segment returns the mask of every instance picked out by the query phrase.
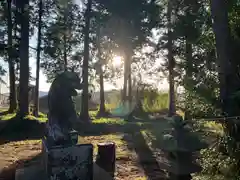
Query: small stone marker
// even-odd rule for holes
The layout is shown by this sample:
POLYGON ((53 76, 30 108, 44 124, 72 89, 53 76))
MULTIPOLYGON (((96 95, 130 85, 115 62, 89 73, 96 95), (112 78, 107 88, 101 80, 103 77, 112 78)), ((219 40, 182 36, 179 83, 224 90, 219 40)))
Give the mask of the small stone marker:
POLYGON ((108 142, 104 143, 99 143, 98 146, 98 152, 96 160, 96 164, 107 172, 112 176, 110 177, 114 177, 115 169, 116 155, 115 144, 112 142, 108 142))

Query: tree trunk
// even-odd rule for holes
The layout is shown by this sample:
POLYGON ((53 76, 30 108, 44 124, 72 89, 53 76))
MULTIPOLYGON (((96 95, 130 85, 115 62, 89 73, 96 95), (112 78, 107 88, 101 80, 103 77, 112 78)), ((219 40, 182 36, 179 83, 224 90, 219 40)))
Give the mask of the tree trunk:
POLYGON ((84 53, 83 68, 82 72, 83 76, 83 86, 82 101, 80 118, 83 120, 89 120, 88 103, 89 96, 88 89, 89 84, 88 81, 88 74, 89 56, 89 38, 90 24, 91 14, 92 0, 88 0, 87 8, 85 14, 85 18, 84 39, 84 53))
MULTIPOLYGON (((185 38, 186 43, 185 44, 185 48, 186 64, 187 65, 186 72, 185 82, 184 85, 185 83, 185 88, 187 89, 191 88, 192 90, 193 86, 191 83, 193 72, 193 64, 192 57, 193 59, 192 54, 193 52, 192 45, 189 41, 187 35, 185 38)), ((186 104, 185 109, 186 107, 185 111, 185 115, 184 116, 185 120, 189 120, 191 118, 190 115, 189 109, 191 105, 192 104, 186 104)))
POLYGON ((100 67, 100 107, 99 112, 100 114, 104 114, 106 113, 105 104, 104 89, 104 79, 102 69, 102 67, 100 67))
POLYGON ((172 18, 172 1, 170 0, 168 0, 167 18, 168 22, 168 40, 167 44, 168 54, 168 58, 169 68, 168 66, 169 74, 169 116, 172 116, 176 113, 175 102, 174 83, 174 73, 175 61, 173 55, 173 41, 172 24, 171 20, 172 18))
POLYGON ((9 102, 10 100, 9 108, 9 112, 11 113, 15 111, 17 107, 16 94, 16 89, 15 82, 16 84, 15 69, 13 59, 13 55, 12 38, 12 31, 13 27, 12 20, 12 10, 11 5, 12 1, 10 0, 7 1, 8 5, 8 57, 9 73, 10 89, 9 102))
POLYGON ((41 33, 42 29, 42 22, 43 6, 43 1, 41 0, 39 2, 39 10, 38 14, 39 12, 38 27, 38 39, 37 46, 36 69, 36 79, 35 92, 34 90, 35 96, 34 95, 35 100, 34 110, 33 114, 36 116, 38 116, 39 110, 39 79, 40 63, 41 47, 42 31, 41 33))
POLYGON ((68 11, 67 7, 64 7, 64 20, 63 35, 63 52, 64 58, 63 56, 64 64, 64 71, 65 71, 69 70, 67 69, 68 65, 67 58, 67 27, 68 29, 67 25, 68 27, 67 21, 68 11))
POLYGON ((187 79, 190 80, 192 79, 193 66, 192 55, 193 50, 192 49, 192 45, 189 41, 187 37, 186 38, 186 48, 185 46, 186 55, 185 53, 186 57, 187 66, 186 73, 187 79))
MULTIPOLYGON (((217 60, 219 77, 220 85, 220 92, 221 108, 224 116, 239 116, 239 111, 234 104, 234 99, 230 97, 236 91, 235 80, 236 75, 235 72, 235 67, 231 66, 232 55, 231 52, 232 47, 231 46, 231 37, 229 25, 227 6, 227 2, 223 0, 211 0, 211 9, 213 21, 213 29, 215 34, 217 54, 217 60)), ((226 130, 229 136, 237 141, 239 138, 239 125, 231 121, 225 121, 226 130)))
POLYGON ((100 91, 100 108, 98 114, 100 116, 104 116, 106 113, 105 105, 104 88, 104 77, 102 67, 103 64, 101 54, 102 56, 101 49, 101 35, 100 28, 101 30, 100 23, 97 28, 97 45, 98 53, 99 67, 100 65, 99 69, 100 91))
POLYGON ((132 84, 131 69, 131 58, 133 57, 129 56, 128 57, 128 98, 130 106, 131 106, 132 100, 132 84))
POLYGON ((211 10, 213 22, 213 28, 215 35, 216 42, 217 56, 218 71, 219 75, 220 85, 220 97, 222 104, 222 110, 225 115, 230 115, 231 117, 231 106, 228 99, 231 93, 231 90, 229 89, 231 81, 232 81, 231 76, 231 67, 230 63, 231 55, 230 50, 231 48, 230 31, 228 19, 227 5, 227 1, 223 0, 211 0, 211 10))
POLYGON ((63 36, 64 40, 64 71, 67 71, 67 48, 66 45, 67 47, 66 42, 67 44, 66 39, 66 33, 64 33, 64 38, 63 36))
MULTIPOLYGON (((125 102, 126 100, 130 102, 131 102, 132 98, 131 97, 132 89, 131 82, 132 84, 131 77, 131 54, 129 50, 130 48, 129 46, 125 51, 124 69, 124 79, 123 96, 123 101, 125 102)), ((127 42, 130 43, 132 42, 127 42)))
POLYGON ((124 64, 124 81, 123 88, 122 97, 122 101, 125 102, 127 98, 127 84, 128 74, 127 73, 128 71, 127 60, 128 62, 127 57, 125 53, 124 64))
POLYGON ((19 112, 18 114, 20 118, 22 118, 26 115, 28 114, 29 100, 28 101, 29 83, 29 0, 22 0, 21 3, 21 20, 22 18, 21 27, 21 32, 20 51, 20 71, 19 100, 19 112))

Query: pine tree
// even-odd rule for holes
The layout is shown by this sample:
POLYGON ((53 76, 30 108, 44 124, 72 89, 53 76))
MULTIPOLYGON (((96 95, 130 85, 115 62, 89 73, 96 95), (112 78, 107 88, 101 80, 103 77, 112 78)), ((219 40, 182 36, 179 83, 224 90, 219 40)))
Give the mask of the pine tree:
POLYGON ((34 110, 33 114, 36 116, 38 116, 39 106, 39 81, 40 65, 40 61, 41 49, 42 33, 42 24, 43 8, 43 1, 41 0, 39 0, 39 8, 38 17, 39 15, 38 24, 38 36, 37 49, 36 66, 36 81, 34 99, 34 110))
POLYGON ((130 95, 131 97, 131 86, 132 82, 131 77, 131 67, 132 57, 136 48, 140 47, 147 42, 147 36, 151 35, 151 31, 157 24, 158 18, 159 8, 155 0, 149 1, 144 0, 138 1, 135 0, 131 1, 121 1, 113 0, 115 1, 110 1, 104 0, 106 1, 99 1, 103 6, 111 15, 106 23, 106 26, 108 30, 108 35, 111 39, 113 41, 124 51, 124 60, 125 60, 124 64, 125 70, 124 77, 123 100, 127 100, 127 87, 129 93, 128 100, 131 100, 130 95))
POLYGON ((61 4, 59 1, 54 1, 52 9, 55 11, 51 14, 54 18, 50 20, 47 18, 46 28, 44 28, 43 33, 43 40, 44 58, 42 59, 41 66, 43 68, 44 72, 47 75, 47 79, 51 82, 57 74, 67 70, 75 69, 79 69, 79 63, 78 65, 79 60, 75 60, 73 57, 76 52, 82 50, 81 46, 82 34, 82 24, 81 20, 83 19, 80 11, 79 6, 70 1, 65 4, 61 4))
POLYGON ((21 36, 19 53, 20 61, 20 74, 19 93, 19 109, 18 116, 21 118, 28 114, 29 100, 28 101, 29 83, 29 0, 24 0, 20 2, 17 2, 17 9, 19 9, 20 13, 19 13, 21 21, 21 36))
POLYGON ((89 45, 90 23, 92 15, 91 13, 92 9, 92 0, 88 0, 86 9, 85 13, 85 17, 84 36, 84 52, 83 67, 82 72, 83 80, 83 84, 82 101, 80 119, 81 119, 85 121, 89 120, 88 104, 89 96, 89 90, 88 92, 89 84, 89 71, 88 73, 89 65, 89 45))
POLYGON ((9 111, 10 113, 14 112, 17 108, 16 95, 15 78, 15 71, 13 55, 13 46, 12 39, 13 41, 12 32, 13 27, 12 18, 12 1, 10 0, 11 1, 7 1, 8 11, 8 46, 8 58, 9 72, 10 88, 9 103, 10 101, 9 107, 9 111))

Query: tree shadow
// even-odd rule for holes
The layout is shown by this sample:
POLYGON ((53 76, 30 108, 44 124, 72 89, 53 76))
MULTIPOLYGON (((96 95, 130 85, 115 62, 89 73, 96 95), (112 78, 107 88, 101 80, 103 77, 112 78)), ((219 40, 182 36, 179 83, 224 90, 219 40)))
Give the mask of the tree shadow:
POLYGON ((135 123, 116 124, 101 123, 91 124, 93 123, 85 123, 78 126, 74 129, 77 130, 80 136, 98 136, 111 134, 115 134, 127 132, 134 131, 139 129, 139 127, 137 127, 135 123))
POLYGON ((166 179, 166 175, 164 171, 161 168, 152 151, 148 145, 146 141, 141 132, 141 128, 140 127, 136 127, 134 128, 138 131, 129 131, 127 135, 126 133, 123 138, 123 140, 127 142, 127 145, 130 150, 132 150, 134 149, 138 157, 139 161, 139 162, 144 170, 149 179, 154 180, 164 180, 166 179), (132 137, 130 138, 129 139, 129 134, 132 137))
POLYGON ((0 112, 0 116, 3 116, 9 114, 9 111, 8 110, 0 112))
POLYGON ((14 117, 8 120, 0 120, 0 145, 3 144, 14 141, 29 140, 35 140, 39 139, 44 136, 45 123, 43 123, 37 120, 21 119, 14 117))

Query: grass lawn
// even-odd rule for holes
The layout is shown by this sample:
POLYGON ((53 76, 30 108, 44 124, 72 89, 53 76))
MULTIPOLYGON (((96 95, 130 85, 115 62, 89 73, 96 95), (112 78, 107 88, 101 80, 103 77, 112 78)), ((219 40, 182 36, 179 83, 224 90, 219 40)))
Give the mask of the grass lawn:
MULTIPOLYGON (((92 143, 94 146, 94 153, 96 156, 97 150, 97 144, 101 142, 111 141, 116 144, 116 167, 115 180, 144 180, 148 179, 155 180, 153 179, 159 180, 164 179, 165 174, 161 169, 160 164, 163 160, 163 154, 160 149, 159 145, 162 139, 163 132, 168 131, 170 127, 167 120, 163 118, 160 118, 156 120, 152 119, 150 120, 142 119, 126 121, 118 118, 103 118, 99 119, 94 119, 91 125, 83 125, 75 128, 79 131, 79 136, 86 142, 92 143)), ((14 178, 14 169, 22 165, 25 160, 27 160, 38 157, 41 150, 41 141, 40 139, 42 135, 41 130, 37 130, 36 122, 40 121, 41 123, 45 121, 47 117, 44 117, 37 119, 31 116, 28 117, 29 121, 33 123, 29 126, 24 126, 24 132, 15 132, 19 125, 14 124, 9 127, 15 126, 12 130, 5 125, 15 114, 1 116, 0 127, 0 179, 3 178, 7 180, 14 178), (4 129, 9 129, 5 133, 4 129), (1 126, 3 127, 3 131, 1 131, 1 126)), ((93 118, 96 112, 91 112, 93 118)))

